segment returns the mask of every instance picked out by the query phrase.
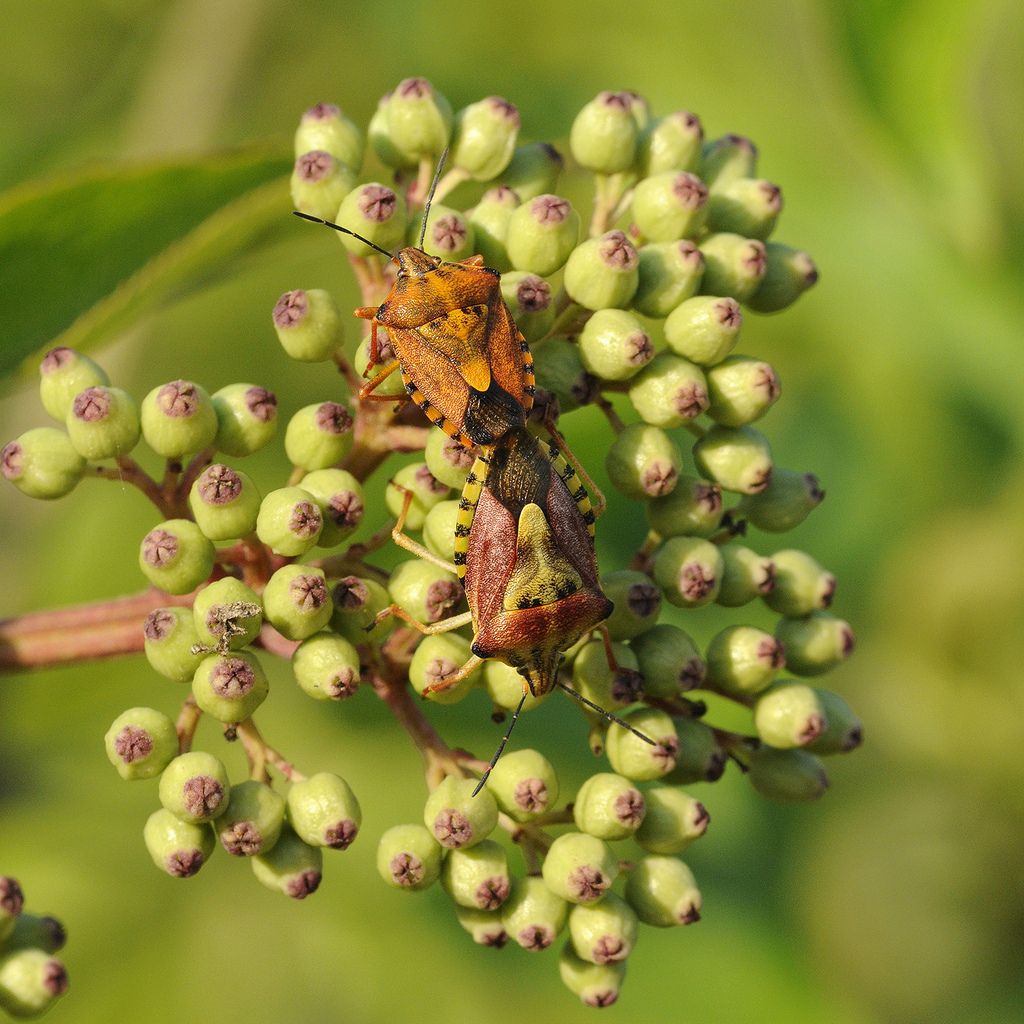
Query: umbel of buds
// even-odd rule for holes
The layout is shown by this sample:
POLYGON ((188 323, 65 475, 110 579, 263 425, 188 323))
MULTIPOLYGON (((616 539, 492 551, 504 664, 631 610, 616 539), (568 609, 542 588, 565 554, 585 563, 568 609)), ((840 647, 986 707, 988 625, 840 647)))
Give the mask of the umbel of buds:
MULTIPOLYGON (((39 397, 52 425, 32 426, 2 449, 0 472, 29 498, 60 499, 88 478, 139 486, 156 510, 138 545, 138 566, 154 597, 139 615, 137 641, 155 672, 172 683, 164 698, 117 713, 104 739, 107 756, 121 778, 151 786, 153 807, 142 840, 157 869, 187 880, 216 856, 248 862, 258 883, 296 900, 312 896, 354 842, 376 842, 376 869, 386 885, 411 893, 430 889, 477 944, 541 952, 586 1006, 613 1004, 646 929, 695 924, 705 911, 698 883, 683 857, 707 832, 715 799, 687 788, 736 770, 769 800, 816 800, 828 785, 823 759, 858 747, 863 727, 848 702, 819 683, 854 650, 853 629, 835 610, 837 579, 811 554, 773 537, 797 528, 826 496, 818 479, 771 442, 771 412, 782 393, 778 371, 758 353, 758 315, 784 311, 818 280, 811 257, 774 237, 783 210, 781 188, 763 175, 751 140, 730 133, 706 140, 699 117, 685 109, 658 115, 633 91, 601 91, 566 127, 569 161, 552 143, 520 140, 521 111, 504 97, 488 96, 457 111, 427 79, 407 77, 385 96, 364 132, 333 102, 310 107, 297 126, 291 192, 296 211, 337 231, 363 296, 353 322, 329 291, 297 281, 268 306, 253 377, 280 351, 303 364, 330 364, 284 426, 279 468, 240 469, 238 461, 270 446, 279 427, 273 381, 208 388, 195 380, 152 381, 139 402, 85 355, 59 346, 42 359, 39 397), (267 742, 255 721, 263 703, 290 680, 314 701, 345 702, 362 688, 378 695, 424 756, 427 788, 421 821, 395 822, 386 806, 366 810, 344 776, 346 754, 306 774, 302 748, 286 755, 267 742), (603 505, 571 448, 572 412, 591 404, 607 419, 606 472, 635 552, 627 565, 600 559, 603 505), (510 725, 544 703, 556 687, 567 690, 587 726, 588 742, 542 750, 519 746, 510 725), (515 712, 493 761, 494 734, 473 754, 445 743, 446 708, 426 708, 420 694, 441 705, 466 700, 484 722, 515 712), (217 752, 196 746, 201 719, 245 751, 249 772, 234 778, 217 752), (153 480, 132 455, 140 442, 167 464, 153 480), (690 610, 713 604, 737 613, 714 628, 690 610), (575 792, 567 783, 584 760, 594 766, 575 792), (729 729, 715 719, 726 701, 739 708, 729 729), (589 209, 574 204, 584 178, 593 186, 589 209), (379 554, 394 539, 405 555, 379 554)), ((54 920, 25 914, 16 882, 0 878, 0 1006, 19 1016, 42 1012, 66 987, 54 920)))

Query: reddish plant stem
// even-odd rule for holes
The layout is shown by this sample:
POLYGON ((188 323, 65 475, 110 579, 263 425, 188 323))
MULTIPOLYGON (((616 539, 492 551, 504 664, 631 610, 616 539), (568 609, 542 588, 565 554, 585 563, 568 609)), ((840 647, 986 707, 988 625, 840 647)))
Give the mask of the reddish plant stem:
POLYGON ((257 728, 253 719, 250 718, 234 727, 234 735, 241 741, 249 762, 251 778, 258 781, 269 781, 267 766, 273 767, 286 779, 291 782, 305 781, 306 776, 274 748, 268 745, 257 728))
POLYGON ((183 703, 176 721, 176 731, 178 738, 179 755, 191 751, 193 739, 203 713, 196 703, 194 697, 190 695, 183 703))

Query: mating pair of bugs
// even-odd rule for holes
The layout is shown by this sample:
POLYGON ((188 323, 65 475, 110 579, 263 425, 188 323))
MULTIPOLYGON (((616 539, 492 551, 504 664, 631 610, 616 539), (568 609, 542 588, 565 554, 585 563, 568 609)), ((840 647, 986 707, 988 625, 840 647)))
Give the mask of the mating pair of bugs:
POLYGON ((416 622, 395 606, 388 610, 425 633, 439 633, 471 623, 474 629, 471 658, 460 670, 428 688, 435 692, 458 684, 484 659, 495 658, 515 667, 524 678, 524 695, 542 696, 557 685, 561 653, 610 615, 613 605, 599 586, 593 543, 595 511, 574 467, 562 453, 555 429, 548 440, 539 440, 525 428, 535 392, 532 355, 501 296, 498 272, 484 267, 481 256, 451 264, 410 245, 393 255, 340 225, 298 212, 300 216, 354 236, 396 262, 399 273, 382 305, 357 309, 355 315, 371 321, 370 364, 381 363, 377 329, 385 327, 395 354, 360 390, 361 400, 395 401, 374 391, 384 379, 399 370, 408 394, 432 422, 463 445, 480 451, 464 486, 456 528, 454 566, 448 565, 402 533, 403 514, 392 534, 398 544, 418 555, 457 572, 465 587, 469 612, 429 625, 416 622))

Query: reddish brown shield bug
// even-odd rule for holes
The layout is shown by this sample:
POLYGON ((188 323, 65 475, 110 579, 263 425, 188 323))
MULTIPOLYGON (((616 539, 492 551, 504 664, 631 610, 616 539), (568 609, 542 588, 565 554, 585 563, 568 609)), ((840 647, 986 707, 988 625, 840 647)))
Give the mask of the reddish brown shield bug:
MULTIPOLYGON (((296 211, 296 215, 350 234, 391 259, 397 267, 397 276, 384 303, 355 310, 355 315, 371 321, 370 363, 379 364, 381 351, 377 330, 384 327, 397 358, 387 363, 360 389, 359 398, 394 402, 394 397, 373 394, 381 382, 399 369, 408 394, 431 421, 467 447, 493 445, 508 432, 522 425, 533 404, 535 387, 532 355, 501 295, 498 272, 483 266, 483 257, 476 256, 461 262, 448 262, 424 252, 422 233, 419 246, 407 246, 392 254, 343 226, 296 211)), ((423 213, 423 229, 425 233, 430 203, 429 195, 423 213)))

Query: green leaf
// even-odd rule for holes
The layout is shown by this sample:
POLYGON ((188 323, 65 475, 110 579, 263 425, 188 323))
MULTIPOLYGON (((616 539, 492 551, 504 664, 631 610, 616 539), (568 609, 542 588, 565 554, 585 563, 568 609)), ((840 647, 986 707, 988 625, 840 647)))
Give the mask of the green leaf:
POLYGON ((97 168, 59 179, 29 183, 0 196, 0 293, 7 297, 0 351, 0 372, 7 372, 42 347, 55 343, 90 349, 174 297, 220 273, 231 258, 286 222, 290 206, 285 175, 291 164, 279 151, 258 150, 152 165, 97 168))

